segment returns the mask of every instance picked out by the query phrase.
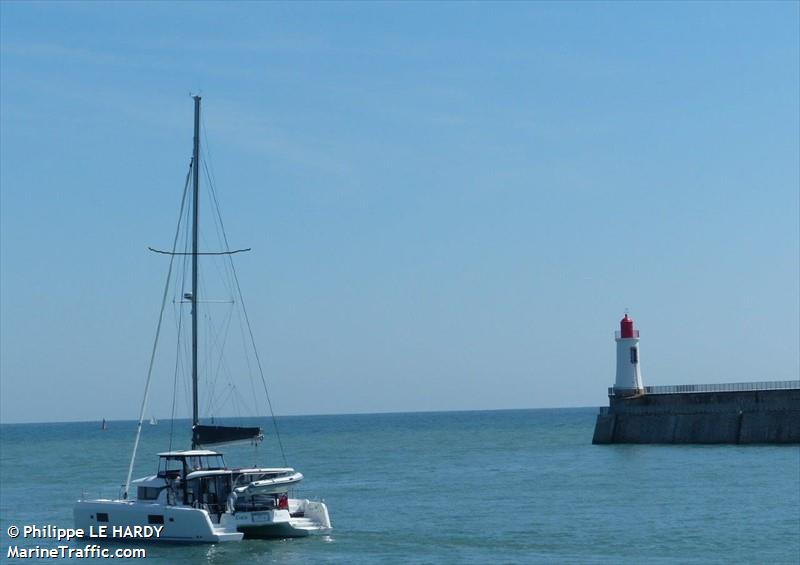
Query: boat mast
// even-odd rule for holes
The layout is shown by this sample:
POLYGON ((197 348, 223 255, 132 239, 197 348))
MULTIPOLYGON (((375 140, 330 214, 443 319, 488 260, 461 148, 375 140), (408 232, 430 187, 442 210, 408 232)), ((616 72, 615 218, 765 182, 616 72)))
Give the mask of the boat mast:
POLYGON ((192 238, 192 292, 191 296, 192 316, 192 389, 193 401, 192 424, 193 428, 192 439, 192 449, 196 448, 194 428, 199 424, 198 411, 198 379, 197 356, 198 300, 198 242, 199 192, 198 187, 199 183, 200 157, 199 153, 200 141, 200 96, 193 96, 194 102, 194 133, 192 169, 193 179, 193 215, 192 238))

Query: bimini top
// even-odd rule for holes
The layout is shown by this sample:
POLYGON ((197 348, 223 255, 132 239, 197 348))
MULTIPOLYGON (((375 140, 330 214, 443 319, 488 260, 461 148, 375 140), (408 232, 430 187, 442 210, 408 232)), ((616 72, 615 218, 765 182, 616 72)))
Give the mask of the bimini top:
POLYGON ((187 457, 206 456, 210 456, 223 455, 220 453, 215 451, 209 450, 179 450, 177 451, 173 451, 158 453, 158 457, 187 457))

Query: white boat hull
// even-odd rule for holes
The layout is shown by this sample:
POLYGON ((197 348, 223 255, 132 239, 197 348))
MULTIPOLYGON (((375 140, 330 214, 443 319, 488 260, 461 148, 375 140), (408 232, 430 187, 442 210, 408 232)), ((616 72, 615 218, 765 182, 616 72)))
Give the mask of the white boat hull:
POLYGON ((324 503, 300 499, 289 499, 289 509, 278 509, 263 511, 237 511, 234 515, 238 531, 244 534, 244 539, 265 539, 303 537, 313 534, 331 531, 331 525, 327 508, 324 503))
POLYGON ((106 531, 110 538, 114 531, 113 527, 156 526, 164 526, 158 537, 142 538, 134 538, 140 541, 194 543, 212 543, 241 540, 244 535, 236 530, 236 523, 231 515, 225 514, 219 524, 214 523, 206 510, 184 506, 166 506, 161 504, 119 500, 104 500, 81 500, 76 503, 73 510, 75 527, 82 528, 86 533, 92 527, 96 533, 99 526, 108 526, 106 531), (98 521, 98 513, 106 515, 107 521, 98 521))

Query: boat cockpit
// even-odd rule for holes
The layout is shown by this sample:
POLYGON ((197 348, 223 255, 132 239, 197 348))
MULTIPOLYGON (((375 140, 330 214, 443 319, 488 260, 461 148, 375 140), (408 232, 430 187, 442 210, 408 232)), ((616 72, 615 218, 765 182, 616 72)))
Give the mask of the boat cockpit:
POLYGON ((288 491, 303 479, 303 475, 290 468, 253 468, 231 469, 226 467, 222 454, 214 451, 194 449, 159 453, 159 466, 157 475, 133 481, 137 488, 137 498, 139 502, 189 506, 207 509, 215 522, 227 508, 236 511, 257 511, 279 509, 288 509, 288 491))
POLYGON ((159 462, 158 477, 170 479, 185 478, 192 472, 204 470, 217 470, 226 469, 223 454, 214 451, 206 450, 185 450, 183 451, 174 451, 159 453, 159 462))

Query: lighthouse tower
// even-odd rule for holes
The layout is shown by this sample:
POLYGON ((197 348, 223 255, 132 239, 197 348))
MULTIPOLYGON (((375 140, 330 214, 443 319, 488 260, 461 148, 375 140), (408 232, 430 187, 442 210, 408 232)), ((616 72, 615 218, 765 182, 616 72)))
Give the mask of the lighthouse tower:
POLYGON ((615 339, 617 346, 616 378, 614 388, 615 396, 627 396, 642 393, 643 389, 639 360, 639 331, 634 329, 633 320, 626 314, 620 322, 620 331, 616 333, 615 339))

